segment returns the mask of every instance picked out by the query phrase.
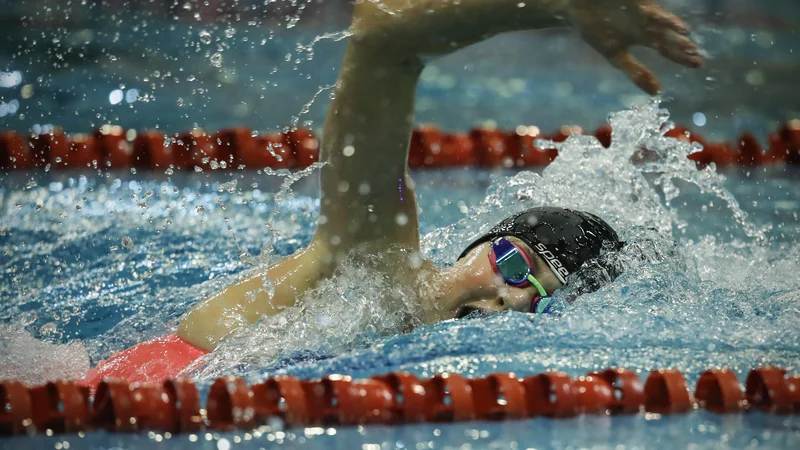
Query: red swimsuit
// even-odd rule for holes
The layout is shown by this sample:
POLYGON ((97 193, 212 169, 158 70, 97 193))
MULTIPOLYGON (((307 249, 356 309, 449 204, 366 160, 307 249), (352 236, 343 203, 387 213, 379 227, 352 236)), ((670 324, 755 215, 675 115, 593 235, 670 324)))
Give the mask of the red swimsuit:
POLYGON ((105 378, 121 379, 130 383, 141 382, 150 382, 159 383, 175 376, 207 352, 185 341, 176 335, 169 335, 141 343, 120 352, 101 362, 88 373, 80 383, 94 388, 105 378))

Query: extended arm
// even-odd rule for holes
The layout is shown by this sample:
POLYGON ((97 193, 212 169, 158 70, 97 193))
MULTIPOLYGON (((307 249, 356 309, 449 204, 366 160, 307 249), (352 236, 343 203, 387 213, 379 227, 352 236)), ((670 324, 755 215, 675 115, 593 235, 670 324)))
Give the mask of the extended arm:
POLYGON ((306 290, 314 287, 319 280, 330 275, 332 267, 329 250, 319 243, 312 242, 309 246, 271 266, 265 273, 260 273, 228 287, 197 305, 181 319, 178 335, 193 345, 209 351, 213 350, 222 339, 241 326, 253 323, 263 316, 274 315, 295 304, 296 299, 306 290))

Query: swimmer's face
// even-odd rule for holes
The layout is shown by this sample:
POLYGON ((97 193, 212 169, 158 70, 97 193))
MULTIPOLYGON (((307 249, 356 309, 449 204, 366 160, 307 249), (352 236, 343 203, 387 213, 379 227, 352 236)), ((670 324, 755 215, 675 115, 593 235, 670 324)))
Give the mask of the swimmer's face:
MULTIPOLYGON (((447 291, 442 297, 440 306, 444 306, 451 317, 462 317, 474 311, 482 311, 487 312, 507 310, 530 312, 532 302, 538 293, 534 285, 519 287, 508 284, 492 267, 489 257, 491 245, 488 241, 472 249, 465 257, 460 259, 447 273, 447 291)), ((522 241, 516 237, 506 236, 506 239, 517 245, 526 252, 533 264, 533 275, 542 285, 549 294, 563 285, 543 260, 522 241)))

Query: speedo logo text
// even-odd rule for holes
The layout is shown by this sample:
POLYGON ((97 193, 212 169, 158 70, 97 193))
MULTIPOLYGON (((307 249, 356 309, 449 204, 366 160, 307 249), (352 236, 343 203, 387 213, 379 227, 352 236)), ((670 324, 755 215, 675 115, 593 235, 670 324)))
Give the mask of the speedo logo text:
POLYGON ((561 276, 566 277, 569 275, 569 271, 565 268, 558 258, 550 251, 546 248, 544 244, 539 243, 535 247, 536 252, 541 256, 545 258, 549 266, 554 270, 558 272, 561 276))

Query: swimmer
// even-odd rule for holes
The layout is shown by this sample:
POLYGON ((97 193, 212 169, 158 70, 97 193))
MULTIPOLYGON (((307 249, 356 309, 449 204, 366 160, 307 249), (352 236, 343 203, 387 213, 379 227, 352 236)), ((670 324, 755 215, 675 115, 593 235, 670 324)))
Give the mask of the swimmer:
POLYGON ((418 322, 429 323, 465 315, 474 310, 544 312, 550 309, 550 296, 586 263, 621 245, 615 231, 603 220, 588 213, 557 208, 534 208, 510 217, 469 245, 452 267, 443 269, 422 258, 414 187, 407 164, 417 82, 428 58, 443 55, 503 32, 565 26, 573 26, 586 41, 646 92, 654 95, 661 89, 657 77, 628 51, 631 46, 642 45, 656 49, 665 57, 692 68, 702 64, 696 46, 687 36, 690 30, 679 18, 663 10, 650 0, 356 0, 349 40, 325 123, 321 143, 321 190, 319 218, 316 233, 309 245, 263 271, 228 287, 194 307, 182 318, 177 335, 141 344, 98 365, 86 379, 89 384, 98 382, 102 377, 123 374, 131 381, 153 381, 159 377, 122 371, 129 360, 153 361, 159 355, 175 364, 158 372, 161 377, 175 375, 184 362, 214 349, 226 337, 239 328, 292 307, 303 294, 323 280, 335 276, 344 258, 376 256, 382 271, 398 286, 415 286, 421 303, 418 322))
POLYGON ((233 330, 293 306, 300 296, 323 279, 336 275, 337 264, 349 254, 380 255, 385 270, 398 284, 419 284, 419 298, 428 300, 420 312, 423 322, 442 321, 468 309, 542 311, 548 309, 543 299, 567 282, 567 276, 588 260, 598 257, 602 249, 617 246, 617 234, 601 219, 582 212, 552 209, 535 209, 504 221, 469 247, 452 267, 441 270, 428 261, 420 263, 419 230, 414 188, 407 162, 413 119, 415 90, 427 57, 443 55, 502 32, 572 25, 590 44, 645 91, 653 95, 661 89, 657 77, 628 51, 635 44, 652 47, 673 61, 696 68, 701 62, 696 45, 687 37, 689 30, 685 23, 648 0, 474 0, 451 1, 408 0, 356 1, 350 36, 321 138, 321 205, 316 233, 309 245, 258 274, 230 286, 190 310, 182 320, 177 334, 197 347, 210 351, 233 330), (271 298, 264 287, 266 277, 274 288, 271 298), (558 241, 560 231, 568 234, 566 240, 558 241))

